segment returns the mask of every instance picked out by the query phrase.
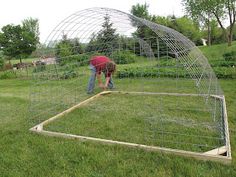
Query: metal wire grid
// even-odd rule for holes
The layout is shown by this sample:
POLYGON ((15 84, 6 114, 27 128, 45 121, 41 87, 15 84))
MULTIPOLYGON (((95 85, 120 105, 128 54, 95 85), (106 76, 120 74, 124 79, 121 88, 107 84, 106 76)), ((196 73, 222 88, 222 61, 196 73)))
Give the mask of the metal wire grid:
MULTIPOLYGON (((214 95, 222 96, 223 94, 216 77, 206 58, 192 42, 181 34, 167 27, 142 19, 133 16, 117 10, 104 8, 91 8, 75 13, 65 19, 54 28, 48 37, 45 44, 51 48, 43 53, 44 56, 50 55, 55 56, 56 51, 55 47, 62 38, 62 35, 67 35, 68 39, 79 39, 80 42, 86 45, 97 34, 101 31, 105 16, 109 16, 111 22, 116 30, 116 34, 132 39, 124 42, 119 41, 119 47, 112 48, 111 58, 114 51, 129 51, 134 53, 139 50, 139 55, 145 58, 145 62, 148 63, 146 68, 140 67, 139 75, 135 76, 128 72, 124 78, 117 77, 116 81, 117 89, 124 91, 155 92, 190 93, 204 95, 204 96, 195 97, 195 102, 193 107, 187 109, 180 104, 189 100, 191 102, 192 97, 181 99, 178 97, 172 97, 170 105, 173 113, 173 117, 167 116, 169 105, 162 104, 170 99, 166 97, 159 97, 157 102, 158 108, 152 108, 158 110, 159 115, 150 119, 146 119, 146 127, 144 132, 148 132, 145 138, 152 143, 158 139, 158 146, 177 148, 182 148, 182 144, 189 146, 197 151, 194 147, 197 147, 201 149, 208 150, 224 145, 225 141, 224 126, 222 108, 222 100, 210 97, 214 95), (183 132, 174 130, 166 130, 168 124, 182 125, 184 127, 204 128, 210 131, 204 131, 205 134, 183 132), (151 38, 140 38, 134 35, 135 30, 147 27, 153 31, 156 35, 151 38), (196 122, 191 119, 192 113, 187 112, 196 112, 201 111, 211 116, 206 121, 202 120, 196 122), (173 61, 173 64, 165 66, 162 62, 162 57, 173 61), (200 139, 212 139, 216 140, 214 144, 198 141, 200 139), (155 72, 147 76, 144 70, 153 69, 153 67, 155 72), (184 112, 182 117, 174 116, 180 112, 184 112), (165 72, 162 71, 163 68, 168 68, 165 72), (214 136, 209 132, 214 130, 214 136), (185 72, 181 76, 180 72, 185 72), (126 46, 125 49, 120 46, 126 46), (127 46, 133 46, 129 49, 127 46), (167 71, 170 69, 171 74, 167 71), (156 47, 156 51, 152 50, 156 47)), ((34 73, 35 81, 31 89, 31 103, 30 110, 33 124, 38 123, 90 97, 86 93, 86 89, 89 72, 84 63, 76 62, 78 63, 69 63, 64 66, 57 65, 47 66, 45 71, 34 73), (74 69, 76 64, 78 78, 68 79, 58 76, 58 73, 62 73, 66 70, 74 69)), ((89 54, 95 52, 100 52, 106 49, 107 45, 112 42, 113 38, 107 38, 104 42, 95 47, 95 51, 84 53, 89 54)), ((127 70, 134 68, 139 68, 139 64, 135 65, 131 67, 127 66, 127 70)), ((72 56, 66 56, 64 59, 70 58, 72 56)), ((122 69, 125 66, 117 66, 122 69)))

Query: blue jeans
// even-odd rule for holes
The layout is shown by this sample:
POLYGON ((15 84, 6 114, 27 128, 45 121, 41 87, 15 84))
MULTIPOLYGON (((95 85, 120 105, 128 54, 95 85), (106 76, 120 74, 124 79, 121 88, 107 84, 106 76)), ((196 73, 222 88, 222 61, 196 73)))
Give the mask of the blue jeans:
MULTIPOLYGON (((91 71, 90 79, 89 80, 87 89, 87 93, 89 94, 93 93, 94 87, 95 87, 96 73, 96 68, 92 65, 90 63, 89 68, 91 71)), ((112 78, 113 77, 111 77, 108 84, 108 88, 110 89, 114 88, 114 84, 112 78)), ((106 78, 106 73, 104 73, 104 74, 106 78)))

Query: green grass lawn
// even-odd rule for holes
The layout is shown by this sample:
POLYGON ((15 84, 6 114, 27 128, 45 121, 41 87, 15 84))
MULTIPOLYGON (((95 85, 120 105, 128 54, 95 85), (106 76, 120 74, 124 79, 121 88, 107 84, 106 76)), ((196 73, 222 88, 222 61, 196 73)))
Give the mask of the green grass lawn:
MULTIPOLYGON (((22 59, 22 62, 25 63, 32 63, 32 61, 34 61, 38 59, 39 58, 25 58, 27 59, 22 59)), ((9 62, 11 62, 11 64, 15 64, 20 63, 20 59, 13 59, 9 62)))
MULTIPOLYGON (((91 177, 130 176, 167 177, 171 176, 176 177, 188 176, 205 177, 231 177, 236 176, 236 116, 236 79, 221 79, 219 81, 226 97, 233 160, 231 165, 225 165, 218 163, 208 161, 204 161, 156 152, 152 152, 115 145, 104 145, 99 143, 89 142, 84 142, 44 136, 31 133, 28 129, 56 113, 64 110, 82 99, 89 98, 85 91, 89 72, 87 66, 81 67, 83 71, 78 70, 78 76, 81 82, 74 82, 74 79, 60 81, 60 87, 57 87, 58 81, 53 81, 49 84, 44 79, 39 83, 40 85, 32 87, 32 80, 10 79, 0 80, 0 177, 23 177, 28 176, 37 177, 60 177, 77 176, 91 177), (44 99, 38 100, 37 94, 40 93, 41 89, 52 89, 39 97, 44 99), (71 91, 78 93, 83 93, 79 97, 70 95, 71 91), (33 109, 35 114, 29 114, 28 109, 33 109), (45 110, 43 115, 39 115, 42 107, 45 110), (67 93, 60 98, 56 96, 61 93, 67 93), (30 100, 33 100, 34 105, 29 105, 30 100), (63 100, 63 104, 54 104, 59 102, 63 100), (30 89, 34 94, 29 96, 30 89), (77 90, 70 90, 75 87, 77 90)), ((76 110, 63 119, 58 120, 55 124, 49 124, 47 129, 78 134, 100 137, 153 145, 160 145, 160 138, 155 138, 159 135, 150 133, 150 121, 155 122, 151 125, 157 126, 153 115, 156 115, 159 109, 150 109, 150 102, 160 106, 164 103, 168 106, 161 110, 167 109, 167 117, 175 116, 185 118, 189 115, 197 115, 196 117, 192 116, 190 122, 197 121, 201 119, 205 122, 210 122, 207 119, 208 112, 203 109, 195 114, 189 110, 196 104, 202 104, 200 99, 194 101, 194 97, 190 101, 182 100, 187 103, 181 107, 178 99, 171 97, 159 99, 152 97, 117 95, 113 94, 104 96, 85 106, 76 110), (173 103, 179 108, 180 112, 171 109, 173 103), (133 128, 124 125, 127 124, 135 124, 133 128), (145 108, 147 112, 141 111, 140 107, 145 108), (97 120, 91 124, 92 119, 97 120), (79 114, 82 119, 77 119, 79 114), (114 102, 120 106, 113 105, 114 102), (135 129, 140 126, 143 128, 135 129), (126 131, 127 135, 123 136, 126 131)), ((177 82, 173 79, 165 80, 160 79, 158 88, 152 79, 144 79, 142 85, 134 79, 120 79, 116 78, 116 84, 119 89, 128 91, 173 92, 178 91, 184 93, 198 93, 191 87, 194 81, 190 80, 183 81, 180 77, 177 82)), ((232 47, 227 49, 217 45, 210 48, 202 47, 201 50, 212 60, 215 58, 221 58, 222 53, 226 50, 235 50, 235 42, 232 47)), ((186 129, 176 130, 180 127, 170 126, 169 121, 163 128, 176 128, 171 131, 179 131, 203 134, 207 131, 203 128, 197 131, 196 127, 186 126, 186 129)), ((176 147, 188 150, 201 151, 208 150, 197 147, 192 148, 185 144, 181 147, 176 147)), ((207 142, 204 138, 200 138, 201 143, 207 142)), ((206 143, 216 146, 215 141, 206 143)), ((216 131, 212 130, 212 134, 218 136, 216 131)), ((54 77, 50 73, 46 73, 49 77, 54 77)), ((35 77, 40 77, 40 74, 35 73, 35 77)), ((100 90, 96 88, 95 92, 98 93, 100 90)), ((163 144, 168 147, 169 143, 163 144)), ((65 71, 59 71, 60 74, 65 71)), ((134 68, 136 64, 132 64, 134 68)))
POLYGON ((100 138, 142 144, 158 146, 202 152, 208 151, 217 147, 222 146, 223 140, 220 135, 220 131, 215 127, 219 126, 217 121, 212 121, 211 114, 208 109, 204 107, 205 103, 203 98, 189 96, 189 97, 166 96, 156 95, 135 95, 117 94, 113 93, 108 95, 102 96, 70 113, 45 127, 46 130, 68 133, 78 135, 90 136, 100 138))
POLYGON ((0 136, 0 171, 1 176, 92 176, 90 177, 99 176, 205 176, 236 176, 235 148, 236 148, 235 136, 236 120, 235 122, 236 93, 235 88, 236 80, 220 80, 222 87, 225 92, 228 109, 230 127, 231 131, 231 140, 233 160, 231 165, 226 166, 219 163, 199 161, 194 159, 182 157, 155 152, 151 152, 119 146, 107 145, 103 145, 98 143, 84 142, 47 137, 30 133, 28 130, 31 125, 27 116, 28 101, 28 86, 31 81, 17 80, 0 80, 0 86, 1 90, 0 95, 0 105, 1 109, 0 114, 0 136))
POLYGON ((235 51, 236 49, 236 42, 235 40, 232 44, 232 46, 228 47, 227 43, 223 44, 214 45, 210 46, 212 47, 204 46, 199 47, 205 56, 209 59, 210 63, 211 63, 212 60, 223 60, 223 54, 228 52, 235 51))

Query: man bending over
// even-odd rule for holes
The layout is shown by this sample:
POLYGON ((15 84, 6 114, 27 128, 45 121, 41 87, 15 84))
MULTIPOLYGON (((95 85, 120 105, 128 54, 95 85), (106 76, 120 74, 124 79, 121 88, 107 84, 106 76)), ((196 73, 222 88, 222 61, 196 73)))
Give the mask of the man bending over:
POLYGON ((98 86, 104 90, 108 88, 111 89, 114 87, 114 84, 112 80, 112 74, 115 72, 116 68, 116 64, 107 57, 105 56, 95 56, 90 59, 90 63, 89 67, 91 71, 91 75, 89 81, 87 91, 88 94, 90 94, 93 92, 95 85, 95 81, 97 77, 98 82, 98 86), (106 80, 105 79, 105 84, 102 83, 101 73, 104 73, 106 80))

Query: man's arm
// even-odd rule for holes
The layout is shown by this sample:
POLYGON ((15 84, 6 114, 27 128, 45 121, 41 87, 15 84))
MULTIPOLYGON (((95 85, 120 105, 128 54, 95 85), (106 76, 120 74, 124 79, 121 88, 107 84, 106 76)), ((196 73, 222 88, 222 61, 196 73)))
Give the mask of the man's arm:
POLYGON ((105 88, 107 88, 110 80, 110 77, 106 77, 105 88))
POLYGON ((98 79, 98 83, 100 88, 104 88, 104 85, 103 85, 101 77, 101 73, 96 73, 97 79, 98 79))

